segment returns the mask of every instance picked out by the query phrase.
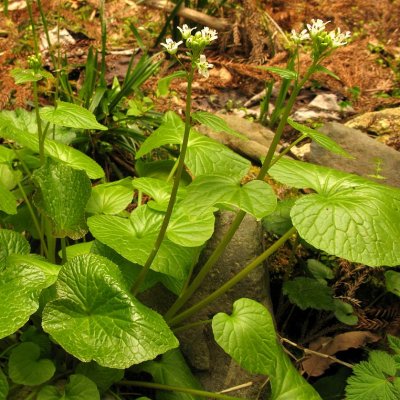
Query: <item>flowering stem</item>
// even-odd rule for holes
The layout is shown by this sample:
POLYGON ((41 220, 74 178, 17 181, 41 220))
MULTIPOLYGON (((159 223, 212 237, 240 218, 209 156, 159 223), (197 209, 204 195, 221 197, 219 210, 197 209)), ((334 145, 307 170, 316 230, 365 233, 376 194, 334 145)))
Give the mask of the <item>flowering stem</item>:
POLYGON ((184 161, 188 143, 191 124, 191 99, 192 85, 194 74, 194 68, 192 64, 190 71, 187 76, 188 85, 187 90, 185 117, 185 127, 182 144, 181 146, 179 160, 177 167, 173 185, 167 209, 157 238, 152 250, 147 259, 131 290, 134 296, 136 295, 148 272, 158 252, 166 233, 176 199, 177 194, 184 166, 184 161))

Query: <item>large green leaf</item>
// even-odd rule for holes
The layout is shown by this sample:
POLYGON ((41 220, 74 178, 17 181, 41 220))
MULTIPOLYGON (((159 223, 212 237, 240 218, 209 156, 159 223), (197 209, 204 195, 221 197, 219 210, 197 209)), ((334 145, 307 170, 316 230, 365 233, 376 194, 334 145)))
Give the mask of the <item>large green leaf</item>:
POLYGON ((47 160, 46 164, 42 167, 34 172, 33 179, 38 188, 34 200, 37 208, 49 218, 53 227, 53 235, 56 237, 63 237, 68 236, 74 239, 78 239, 85 235, 87 229, 85 219, 85 208, 91 193, 91 184, 89 179, 85 172, 81 170, 77 170, 64 164, 47 160))
MULTIPOLYGON (((193 375, 181 353, 177 348, 169 351, 162 355, 159 359, 143 363, 139 368, 142 371, 148 372, 152 375, 154 382, 171 386, 197 389, 201 390, 202 388, 198 381, 193 375)), ((201 400, 200 397, 189 394, 177 392, 157 391, 156 400, 201 400)))
POLYGON ((32 82, 36 82, 44 78, 53 78, 52 74, 45 70, 41 69, 39 71, 35 71, 32 69, 27 69, 15 68, 11 70, 11 75, 12 75, 14 79, 16 84, 20 84, 32 82))
POLYGON ((198 177, 189 185, 187 196, 183 202, 183 206, 192 214, 202 212, 215 205, 232 206, 243 210, 257 218, 261 218, 273 212, 276 206, 276 197, 271 187, 265 182, 257 180, 252 181, 242 186, 233 178, 227 176, 211 175, 203 175, 198 177))
POLYGON ((400 297, 400 273, 395 271, 386 271, 385 274, 385 278, 386 288, 388 291, 393 293, 400 297))
POLYGON ((6 376, 3 372, 1 368, 0 369, 0 400, 7 400, 8 393, 9 389, 9 386, 8 381, 6 376))
POLYGON ((165 322, 159 314, 143 305, 131 295, 117 266, 107 259, 97 255, 89 254, 76 257, 63 265, 56 284, 57 294, 56 299, 48 303, 43 312, 43 329, 53 337, 66 351, 82 361, 87 362, 93 360, 105 367, 121 369, 152 359, 158 355, 178 346, 178 342, 165 322))
MULTIPOLYGON (((92 179, 98 179, 104 177, 104 172, 100 166, 92 159, 90 157, 75 149, 62 143, 57 142, 49 139, 45 139, 44 144, 44 150, 46 155, 52 158, 63 162, 78 170, 85 170, 88 176, 92 179)), ((0 137, 16 141, 21 145, 28 148, 33 151, 39 153, 39 144, 38 137, 32 134, 28 134, 26 130, 16 127, 8 117, 0 113, 0 137)))
POLYGON ((269 376, 272 389, 272 400, 315 400, 320 399, 319 395, 302 377, 294 367, 278 342, 271 316, 265 307, 253 300, 243 298, 236 301, 233 305, 233 311, 230 316, 222 312, 213 317, 212 327, 215 339, 220 346, 237 362, 244 368, 250 372, 269 376))
POLYGON ((119 213, 125 209, 131 202, 133 197, 133 189, 124 185, 112 184, 107 183, 98 185, 92 188, 91 196, 86 206, 86 212, 94 214, 103 214, 114 215, 119 213))
POLYGON ((11 261, 4 270, 0 272, 0 339, 13 333, 25 324, 33 313, 36 312, 39 306, 39 297, 42 290, 51 285, 51 281, 41 269, 23 262, 13 262, 11 261))
POLYGON ((95 383, 88 378, 82 375, 78 374, 74 374, 69 376, 69 382, 65 386, 63 390, 60 390, 60 388, 55 386, 44 386, 40 391, 37 396, 37 400, 100 400, 100 395, 97 388, 95 383))
MULTIPOLYGON (((234 177, 239 180, 246 174, 250 166, 250 162, 232 151, 223 145, 191 129, 189 139, 185 162, 192 174, 196 176, 207 174, 216 174, 234 177)), ((177 114, 171 112, 167 112, 164 118, 163 124, 148 137, 136 154, 137 158, 141 157, 157 147, 169 144, 179 144, 183 141, 184 124, 177 114)))
POLYGON ((76 104, 61 101, 57 101, 57 107, 47 106, 49 107, 44 107, 39 110, 41 119, 56 125, 81 129, 109 130, 107 127, 97 122, 96 117, 88 110, 76 104))
POLYGON ((393 266, 400 264, 400 190, 392 187, 381 185, 358 176, 311 164, 287 159, 282 159, 270 169, 270 174, 278 181, 297 188, 312 188, 316 193, 301 197, 296 202, 291 211, 291 215, 293 223, 302 238, 315 247, 329 253, 352 261, 374 266, 386 265, 393 266))
MULTIPOLYGON (((127 259, 132 262, 140 265, 144 265, 155 243, 164 215, 145 206, 141 206, 132 213, 129 219, 122 218, 114 216, 93 216, 88 219, 88 224, 91 232, 96 239, 110 247, 127 259)), ((192 265, 193 259, 197 257, 198 249, 191 247, 181 247, 167 238, 163 242, 151 267, 155 271, 160 272, 181 280, 186 278, 188 272, 192 265)), ((182 226, 178 225, 177 234, 179 234, 179 228, 184 235, 182 226)), ((196 238, 195 231, 193 231, 194 240, 196 238)))
POLYGON ((11 163, 16 157, 15 152, 11 149, 2 145, 0 145, 0 163, 11 163))
POLYGON ((10 378, 15 383, 30 386, 40 385, 51 379, 54 374, 56 369, 54 363, 48 359, 42 359, 40 356, 40 348, 37 344, 30 342, 26 342, 20 344, 11 351, 8 365, 10 378))
POLYGON ((15 198, 11 192, 3 185, 0 182, 0 211, 4 211, 7 214, 13 214, 13 215, 17 213, 17 202, 15 198))
POLYGON ((26 239, 19 233, 11 230, 4 229, 0 229, 0 270, 4 264, 8 256, 12 254, 29 254, 30 250, 30 246, 26 239))
POLYGON ((18 170, 14 170, 13 168, 6 164, 0 164, 0 185, 3 185, 6 189, 10 190, 14 189, 21 180, 22 178, 22 172, 18 170))

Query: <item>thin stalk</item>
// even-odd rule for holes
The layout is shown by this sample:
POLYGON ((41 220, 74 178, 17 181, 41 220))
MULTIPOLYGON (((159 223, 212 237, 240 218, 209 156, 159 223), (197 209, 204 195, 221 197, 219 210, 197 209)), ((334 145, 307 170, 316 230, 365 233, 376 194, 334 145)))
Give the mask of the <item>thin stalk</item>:
POLYGON ((44 145, 44 137, 41 122, 39 111, 39 107, 38 90, 37 82, 33 82, 34 105, 38 131, 39 151, 40 162, 42 166, 43 165, 45 160, 44 145))
POLYGON ((203 320, 192 323, 177 327, 178 328, 173 329, 174 334, 180 333, 189 329, 196 328, 194 327, 202 326, 208 324, 209 324, 213 321, 210 319, 208 320, 203 320))
POLYGON ((173 185, 166 213, 157 238, 153 248, 147 259, 145 264, 142 269, 131 290, 134 296, 136 295, 148 272, 158 252, 166 233, 176 199, 179 186, 184 166, 184 161, 188 144, 189 136, 191 125, 191 100, 192 85, 194 73, 194 69, 192 65, 188 78, 188 82, 185 117, 185 127, 183 139, 180 151, 179 160, 173 185))
POLYGON ((212 398, 216 399, 233 400, 247 400, 243 398, 234 397, 218 393, 214 393, 196 389, 166 385, 157 383, 126 380, 123 380, 117 383, 119 385, 140 387, 147 388, 156 389, 175 392, 185 393, 190 394, 196 396, 212 398))
POLYGON ((39 235, 41 246, 46 257, 47 259, 48 255, 48 252, 42 229, 41 228, 38 220, 34 212, 31 204, 21 184, 18 181, 18 187, 28 208, 29 212, 31 216, 35 227, 39 235))
POLYGON ((44 221, 44 226, 46 235, 48 252, 47 257, 48 261, 55 264, 56 260, 56 240, 53 236, 50 222, 45 216, 44 221))
POLYGON ((167 178, 167 183, 170 182, 174 175, 178 166, 179 160, 180 159, 177 159, 174 164, 167 178))
POLYGON ((39 54, 39 48, 37 36, 36 31, 36 27, 35 22, 33 17, 32 6, 32 2, 31 0, 27 0, 26 3, 32 29, 32 35, 34 43, 34 50, 36 55, 38 56, 39 54))
POLYGON ((179 314, 167 322, 168 322, 170 326, 175 326, 184 320, 197 312, 232 288, 235 285, 243 279, 251 272, 284 244, 297 230, 293 227, 285 233, 285 234, 266 250, 252 261, 246 267, 218 289, 202 300, 183 312, 179 314))
POLYGON ((57 64, 56 63, 56 58, 55 58, 49 33, 48 27, 47 20, 43 11, 41 0, 37 0, 37 3, 39 11, 43 25, 44 31, 48 45, 48 50, 55 70, 57 64))
POLYGON ((307 135, 303 135, 301 136, 293 142, 286 148, 277 156, 271 161, 270 167, 271 167, 275 164, 284 156, 294 147, 303 140, 307 137, 307 135))
POLYGON ((66 243, 66 240, 64 236, 62 239, 61 237, 61 242, 62 258, 62 264, 65 264, 67 261, 66 243))

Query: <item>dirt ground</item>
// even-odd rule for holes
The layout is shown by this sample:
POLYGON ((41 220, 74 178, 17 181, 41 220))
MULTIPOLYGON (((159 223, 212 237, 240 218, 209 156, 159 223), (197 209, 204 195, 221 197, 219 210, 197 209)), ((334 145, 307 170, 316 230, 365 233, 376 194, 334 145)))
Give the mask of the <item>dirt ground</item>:
MULTIPOLYGON (((340 77, 341 81, 321 75, 309 85, 311 90, 328 91, 338 94, 341 99, 349 101, 358 113, 399 104, 400 53, 399 40, 400 1, 394 0, 321 0, 317 1, 299 0, 270 0, 259 3, 260 14, 270 16, 284 32, 300 28, 314 17, 331 21, 330 28, 338 27, 352 32, 352 41, 348 46, 341 48, 325 64, 340 77)), ((210 79, 194 87, 199 108, 205 95, 217 98, 216 107, 224 107, 227 100, 249 98, 262 89, 268 74, 256 68, 260 62, 255 62, 243 51, 246 47, 236 37, 236 43, 225 43, 225 47, 211 50, 208 57, 215 66, 210 79)), ((26 66, 26 57, 33 52, 32 32, 29 23, 29 16, 23 1, 9 1, 9 15, 0 17, 0 108, 28 107, 31 94, 27 86, 16 86, 9 74, 12 68, 26 66)), ((82 66, 89 45, 100 45, 100 30, 98 1, 67 0, 63 2, 42 0, 42 5, 47 16, 50 30, 59 22, 60 28, 67 28, 77 40, 76 46, 64 49, 71 65, 82 66)), ((137 4, 129 0, 106 1, 107 33, 107 46, 109 50, 133 49, 139 47, 128 27, 129 22, 134 24, 147 44, 153 43, 167 16, 165 12, 137 4)), ((228 2, 232 6, 216 12, 215 16, 226 16, 232 23, 232 31, 241 23, 241 31, 253 35, 248 19, 244 23, 240 16, 242 2, 228 2)), ((262 58, 263 65, 285 65, 285 53, 278 44, 276 49, 267 49, 262 58)), ((126 64, 126 57, 109 56, 109 64, 116 75, 126 64)), ((34 6, 34 17, 39 22, 39 12, 34 6)), ((173 89, 185 91, 182 83, 173 89)), ((42 25, 38 22, 38 31, 42 32, 42 25)))

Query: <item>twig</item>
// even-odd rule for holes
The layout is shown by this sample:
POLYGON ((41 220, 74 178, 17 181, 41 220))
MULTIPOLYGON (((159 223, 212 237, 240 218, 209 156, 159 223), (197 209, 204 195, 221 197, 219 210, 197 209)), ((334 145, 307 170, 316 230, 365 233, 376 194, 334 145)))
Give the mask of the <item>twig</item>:
POLYGON ((251 381, 232 387, 228 388, 218 392, 218 393, 222 394, 225 393, 229 393, 235 391, 252 386, 255 383, 251 381))
POLYGON ((352 369, 353 365, 349 363, 343 361, 333 356, 323 353, 318 352, 304 347, 296 343, 291 341, 288 339, 281 337, 280 339, 282 343, 283 342, 290 344, 290 345, 299 349, 303 351, 306 355, 309 354, 315 355, 322 358, 326 358, 332 360, 332 361, 340 364, 352 369))

